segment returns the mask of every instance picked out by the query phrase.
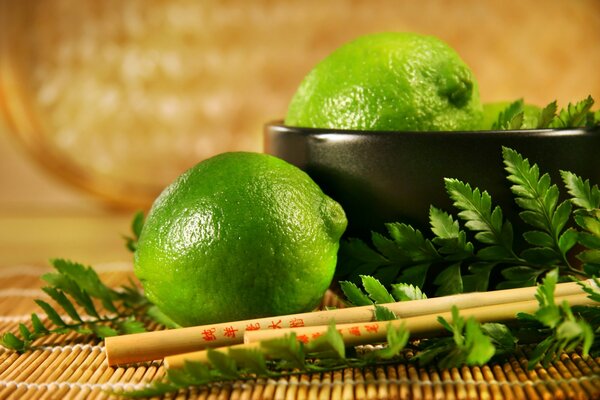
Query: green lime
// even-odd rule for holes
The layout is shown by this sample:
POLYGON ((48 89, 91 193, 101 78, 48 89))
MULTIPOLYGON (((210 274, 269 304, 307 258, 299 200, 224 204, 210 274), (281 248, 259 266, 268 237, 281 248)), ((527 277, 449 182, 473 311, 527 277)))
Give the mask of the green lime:
MULTIPOLYGON (((500 113, 504 111, 513 102, 507 101, 501 101, 499 102, 483 103, 483 117, 481 125, 481 129, 486 130, 492 129, 493 124, 497 122, 500 113)), ((532 129, 536 128, 540 114, 541 108, 537 106, 524 103, 523 108, 524 115, 523 122, 523 129, 532 129)))
POLYGON ((347 224, 344 212, 339 204, 324 194, 306 173, 282 160, 266 154, 233 152, 219 155, 203 161, 183 174, 158 197, 148 215, 135 252, 135 273, 142 283, 147 296, 163 313, 182 326, 187 326, 309 311, 317 306, 333 277, 340 238, 347 224))
POLYGON ((415 131, 466 130, 477 129, 480 125, 482 110, 476 81, 471 71, 455 51, 442 41, 434 37, 410 33, 380 33, 361 37, 337 49, 317 65, 303 80, 290 103, 285 121, 286 125, 319 128, 331 128, 361 130, 392 130, 415 131))

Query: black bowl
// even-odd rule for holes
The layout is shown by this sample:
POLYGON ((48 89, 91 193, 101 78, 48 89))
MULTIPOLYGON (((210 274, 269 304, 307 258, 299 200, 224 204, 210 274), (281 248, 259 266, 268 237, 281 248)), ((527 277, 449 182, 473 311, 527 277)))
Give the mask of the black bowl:
POLYGON ((373 231, 384 231, 384 222, 405 222, 428 233, 430 204, 455 214, 452 203, 445 190, 444 178, 457 178, 491 194, 493 205, 500 205, 506 217, 519 229, 522 223, 507 180, 502 157, 502 146, 512 148, 540 167, 541 172, 548 172, 555 183, 562 187, 559 170, 569 170, 594 183, 600 183, 600 128, 593 129, 438 132, 402 132, 356 131, 291 127, 276 122, 265 125, 265 152, 281 158, 306 171, 325 192, 342 205, 350 222, 345 236, 365 238, 373 231))

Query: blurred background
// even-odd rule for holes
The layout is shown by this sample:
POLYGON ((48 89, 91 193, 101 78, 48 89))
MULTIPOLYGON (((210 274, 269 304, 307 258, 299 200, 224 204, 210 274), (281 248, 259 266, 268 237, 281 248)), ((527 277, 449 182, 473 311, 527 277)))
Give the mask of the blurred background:
POLYGON ((0 265, 42 263, 52 257, 68 257, 88 264, 129 259, 120 236, 128 232, 129 219, 135 209, 146 209, 160 190, 186 169, 205 158, 229 150, 262 151, 262 124, 285 115, 287 104, 302 78, 316 63, 340 45, 365 33, 385 31, 410 31, 438 36, 455 48, 475 73, 483 101, 512 100, 523 97, 526 102, 542 105, 556 99, 561 106, 591 95, 600 102, 600 0, 461 0, 374 0, 204 1, 190 0, 0 0, 0 245, 0 265))

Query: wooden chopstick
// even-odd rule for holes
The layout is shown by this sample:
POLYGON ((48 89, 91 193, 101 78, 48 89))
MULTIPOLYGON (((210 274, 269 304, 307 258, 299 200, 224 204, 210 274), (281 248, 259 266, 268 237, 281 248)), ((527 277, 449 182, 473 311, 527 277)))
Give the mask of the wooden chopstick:
MULTIPOLYGON (((375 321, 373 305, 349 308, 255 319, 192 327, 110 337, 105 339, 105 347, 109 366, 161 359, 165 356, 242 343, 244 333, 256 330, 274 330, 312 326, 326 325, 333 321, 337 324, 368 322, 375 321)), ((422 300, 406 301, 386 304, 385 306, 402 318, 448 311, 454 305, 461 309, 535 299, 536 287, 521 288, 483 292, 477 292, 446 296, 422 300)), ((576 283, 562 283, 556 285, 555 296, 561 296, 582 293, 582 288, 576 283)), ((586 284, 593 285, 593 280, 587 280, 586 284)))
MULTIPOLYGON (((439 334, 445 330, 437 321, 438 316, 447 320, 451 319, 451 312, 447 310, 443 312, 435 312, 427 314, 403 318, 393 321, 373 322, 359 322, 347 324, 336 324, 336 328, 341 334, 346 346, 377 343, 385 341, 388 327, 404 324, 411 334, 420 337, 426 337, 439 334)), ((534 313, 539 307, 537 300, 526 300, 479 307, 465 308, 461 310, 461 316, 465 318, 473 317, 480 322, 507 322, 515 319, 519 312, 534 313)), ((261 341, 279 338, 294 332, 299 341, 307 343, 325 333, 329 325, 319 325, 321 326, 304 327, 274 330, 256 331, 246 332, 244 336, 245 343, 231 346, 231 348, 242 349, 253 349, 260 348, 261 341)), ((193 352, 165 357, 164 364, 167 368, 179 368, 183 366, 185 361, 194 361, 207 362, 207 350, 193 352)), ((594 300, 588 299, 586 292, 577 294, 555 296, 557 302, 567 301, 571 305, 585 305, 596 304, 594 300)))

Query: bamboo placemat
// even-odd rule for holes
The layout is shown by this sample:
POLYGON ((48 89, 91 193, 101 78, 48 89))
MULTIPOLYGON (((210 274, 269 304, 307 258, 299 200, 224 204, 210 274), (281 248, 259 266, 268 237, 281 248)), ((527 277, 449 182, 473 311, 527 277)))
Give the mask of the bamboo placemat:
MULTIPOLYGON (((262 380, 224 384, 181 392, 174 398, 247 399, 330 399, 341 400, 364 399, 600 399, 600 358, 582 357, 578 353, 564 354, 548 368, 538 367, 531 371, 526 370, 527 354, 522 352, 503 363, 491 364, 480 367, 467 367, 448 369, 420 368, 413 364, 400 363, 377 368, 351 369, 329 373, 297 376, 278 380, 262 380)), ((84 336, 72 334, 47 338, 34 350, 20 355, 0 347, 0 399, 95 399, 116 398, 108 392, 126 389, 142 388, 145 384, 163 378, 164 370, 160 362, 147 363, 137 366, 113 368, 107 366, 103 343, 84 336)), ((50 268, 31 266, 0 267, 0 332, 17 331, 19 322, 29 324, 31 312, 43 313, 32 300, 47 297, 40 289, 44 285, 39 277, 50 268)), ((132 275, 132 267, 128 262, 94 266, 105 283, 115 287, 125 284, 132 275)))

